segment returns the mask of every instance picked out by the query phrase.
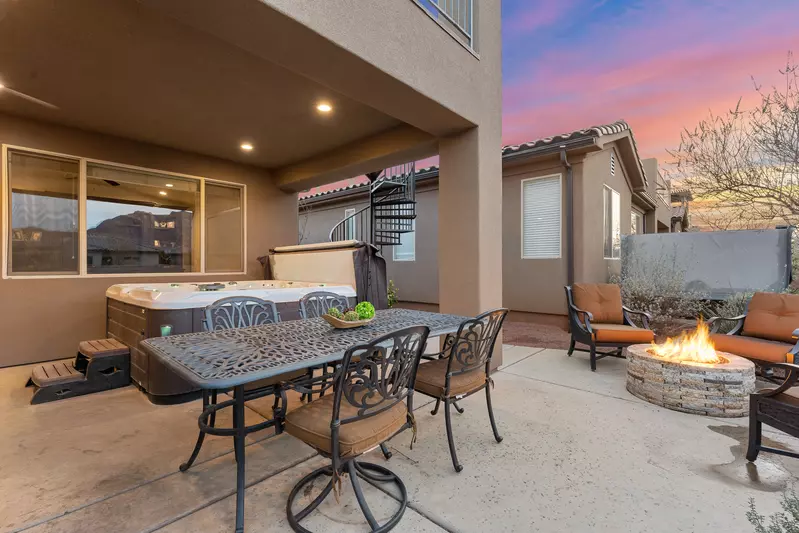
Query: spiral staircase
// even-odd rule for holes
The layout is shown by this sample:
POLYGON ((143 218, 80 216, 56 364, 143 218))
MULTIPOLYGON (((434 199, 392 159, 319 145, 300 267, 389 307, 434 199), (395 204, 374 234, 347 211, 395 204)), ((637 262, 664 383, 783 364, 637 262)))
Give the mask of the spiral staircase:
POLYGON ((359 240, 380 247, 401 245, 402 235, 414 231, 413 222, 416 216, 415 186, 416 188, 415 163, 407 163, 403 165, 387 168, 380 172, 366 174, 370 181, 370 204, 340 221, 330 230, 329 241, 359 240))

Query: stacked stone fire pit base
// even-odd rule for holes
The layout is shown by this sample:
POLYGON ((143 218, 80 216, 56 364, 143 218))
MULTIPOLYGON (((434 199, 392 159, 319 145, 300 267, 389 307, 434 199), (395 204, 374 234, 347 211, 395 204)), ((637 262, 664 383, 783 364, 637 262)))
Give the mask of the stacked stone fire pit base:
POLYGON ((749 411, 749 396, 755 389, 755 367, 751 361, 731 354, 718 352, 725 362, 718 364, 706 364, 686 362, 672 362, 655 356, 649 352, 650 345, 634 345, 627 348, 627 390, 634 395, 649 402, 678 411, 717 417, 740 417, 747 416, 749 411))

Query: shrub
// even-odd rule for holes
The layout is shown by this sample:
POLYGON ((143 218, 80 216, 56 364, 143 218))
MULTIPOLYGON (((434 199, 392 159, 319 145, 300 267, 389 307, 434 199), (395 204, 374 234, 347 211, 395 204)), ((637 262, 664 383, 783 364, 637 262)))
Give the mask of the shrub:
POLYGON ((780 504, 783 511, 772 514, 767 525, 765 516, 758 514, 755 505, 754 499, 750 497, 749 504, 749 510, 746 514, 747 520, 755 527, 755 533, 799 533, 799 499, 793 487, 790 490, 783 493, 780 504))
POLYGON ((624 261, 621 276, 611 277, 611 281, 621 285, 622 297, 625 306, 649 313, 652 317, 653 326, 656 331, 667 330, 669 334, 674 327, 674 322, 680 322, 680 319, 694 319, 699 316, 703 309, 703 304, 707 297, 703 291, 686 288, 685 279, 685 272, 677 267, 673 258, 664 257, 657 260, 633 256, 624 261))
POLYGON ((361 320, 367 320, 373 318, 375 314, 375 310, 374 305, 367 301, 356 304, 355 311, 361 320))
POLYGON ((390 309, 392 307, 398 303, 398 291, 393 281, 394 280, 389 280, 387 295, 387 304, 390 309))

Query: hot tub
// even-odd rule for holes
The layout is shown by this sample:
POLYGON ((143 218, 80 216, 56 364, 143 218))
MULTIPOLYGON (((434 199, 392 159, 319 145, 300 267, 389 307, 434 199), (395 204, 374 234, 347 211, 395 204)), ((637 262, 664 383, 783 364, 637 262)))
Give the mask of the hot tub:
POLYGON ((203 311, 204 307, 222 298, 233 296, 251 296, 275 302, 282 321, 299 319, 299 300, 307 293, 324 290, 348 297, 353 306, 356 301, 356 291, 349 285, 298 281, 272 280, 233 282, 229 281, 194 283, 149 283, 112 285, 106 292, 107 302, 107 318, 106 323, 107 337, 118 339, 131 349, 131 377, 148 395, 154 403, 171 403, 193 398, 194 387, 139 349, 139 342, 146 338, 203 331, 203 311))

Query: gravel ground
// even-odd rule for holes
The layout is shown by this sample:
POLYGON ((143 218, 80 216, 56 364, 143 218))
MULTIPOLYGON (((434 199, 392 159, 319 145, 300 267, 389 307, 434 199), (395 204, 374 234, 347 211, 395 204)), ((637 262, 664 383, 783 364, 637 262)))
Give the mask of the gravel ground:
POLYGON ((503 341, 505 344, 548 348, 568 349, 570 340, 570 336, 568 332, 556 326, 538 324, 526 322, 512 322, 506 321, 503 327, 503 341))

